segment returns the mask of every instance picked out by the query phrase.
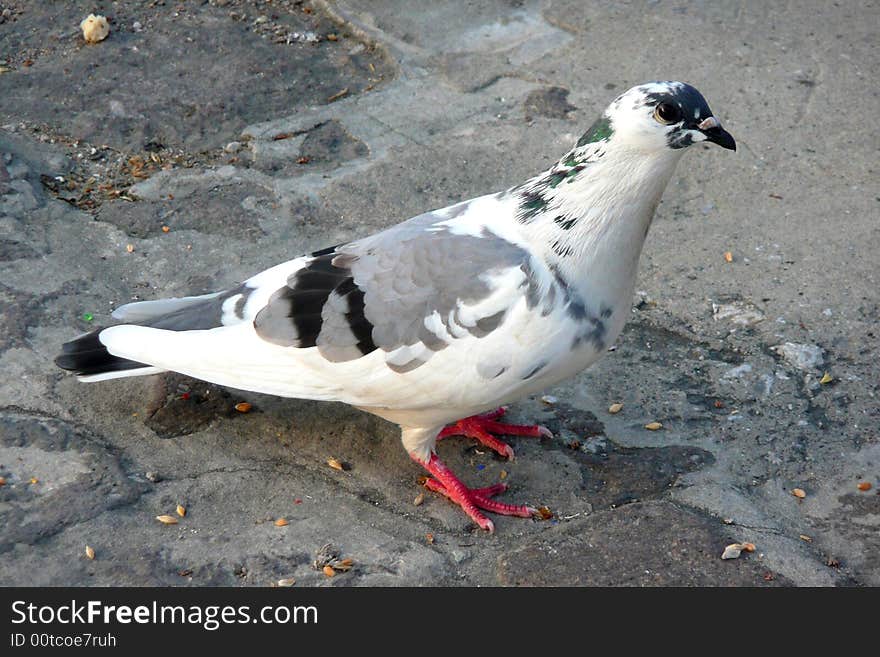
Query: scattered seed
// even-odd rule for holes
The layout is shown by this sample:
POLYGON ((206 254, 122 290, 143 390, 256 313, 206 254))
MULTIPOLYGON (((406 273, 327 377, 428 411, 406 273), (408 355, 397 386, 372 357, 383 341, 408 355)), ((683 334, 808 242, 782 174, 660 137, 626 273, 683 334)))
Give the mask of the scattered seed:
POLYGON ((235 405, 235 410, 241 413, 247 413, 251 410, 252 406, 249 402, 240 402, 235 405))
POLYGON ((649 423, 645 425, 645 429, 652 430, 650 431, 655 431, 660 429, 663 427, 662 423, 655 421, 649 423))
POLYGON ((176 512, 178 516, 183 517, 185 517, 186 513, 186 509, 183 505, 178 504, 176 508, 176 512))
POLYGON ((425 497, 424 492, 420 492, 415 498, 413 502, 414 506, 420 506, 424 501, 425 497))
POLYGON ((820 384, 827 384, 833 381, 833 377, 827 372, 825 372, 820 380, 820 384))
POLYGON ((324 566, 322 570, 326 577, 334 577, 336 573, 336 572, 333 567, 328 564, 324 566))
POLYGON ((427 533, 426 536, 426 540, 427 544, 432 545, 434 544, 435 539, 433 533, 427 533))
POLYGON ((335 458, 328 458, 327 464, 332 468, 339 471, 344 471, 345 468, 342 462, 335 458))
POLYGON ((553 517, 552 511, 546 506, 542 506, 537 509, 538 514, 542 520, 547 520, 553 517))
POLYGON ((623 404, 621 403, 614 403, 609 406, 608 411, 611 414, 616 414, 620 412, 623 408, 623 404))
POLYGON ((88 559, 93 560, 95 559, 95 550, 87 544, 85 547, 85 554, 88 559))
POLYGON ((101 15, 90 14, 79 24, 82 31, 84 40, 90 44, 95 44, 105 39, 109 33, 109 27, 107 19, 101 15))
POLYGON ((721 559, 724 560, 734 559, 738 558, 743 550, 742 544, 738 543, 734 543, 726 546, 721 556, 721 559))
POLYGON ((733 256, 732 252, 728 251, 723 253, 723 257, 724 255, 724 259, 727 263, 731 263, 733 260, 733 256))
POLYGON ((872 486, 871 482, 864 481, 863 482, 859 482, 857 485, 858 490, 863 492, 871 490, 872 486))
POLYGON ((170 227, 166 225, 163 225, 161 228, 162 232, 166 233, 170 232, 170 227))
POLYGON ((281 587, 291 587, 295 584, 296 580, 293 578, 284 578, 276 581, 276 586, 281 587))
POLYGON ((128 253, 132 253, 134 250, 134 245, 129 243, 130 244, 127 244, 125 248, 128 253))
POLYGON ((798 488, 794 488, 791 492, 796 497, 800 499, 804 499, 806 496, 806 492, 802 489, 798 488))
POLYGON ((173 525, 178 524, 178 520, 173 516, 164 514, 156 516, 156 520, 164 524, 173 525))
POLYGON ((274 525, 278 527, 283 527, 289 525, 289 521, 286 519, 282 517, 283 518, 279 518, 274 521, 274 525))
POLYGON ((349 93, 349 88, 345 88, 327 98, 327 102, 333 102, 343 97, 349 93))

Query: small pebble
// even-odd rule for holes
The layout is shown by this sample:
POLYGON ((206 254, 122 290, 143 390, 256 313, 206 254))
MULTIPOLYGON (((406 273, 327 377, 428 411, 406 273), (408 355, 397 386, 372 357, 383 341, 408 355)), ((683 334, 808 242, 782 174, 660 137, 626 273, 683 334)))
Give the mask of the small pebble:
POLYGON ((132 28, 134 32, 140 32, 143 30, 143 26, 140 21, 136 21, 132 24, 132 28))
POLYGON ((227 144, 224 149, 228 153, 235 153, 239 151, 241 147, 241 143, 237 141, 234 141, 227 144))

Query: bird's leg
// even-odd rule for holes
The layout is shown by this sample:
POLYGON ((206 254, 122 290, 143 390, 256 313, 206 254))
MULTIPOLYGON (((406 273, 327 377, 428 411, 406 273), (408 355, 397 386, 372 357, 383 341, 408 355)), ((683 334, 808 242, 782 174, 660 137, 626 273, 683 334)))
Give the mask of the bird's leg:
POLYGON ((525 505, 516 505, 499 502, 489 498, 508 489, 506 484, 500 483, 486 488, 470 489, 466 487, 436 455, 433 451, 428 462, 424 463, 414 455, 410 456, 416 461, 423 465, 434 478, 429 478, 425 481, 425 485, 428 489, 442 494, 458 504, 479 527, 490 532, 494 531, 494 524, 479 509, 499 514, 523 517, 531 517, 537 513, 536 509, 525 505))
POLYGON ((460 435, 475 439, 485 446, 510 459, 514 459, 514 453, 512 447, 492 434, 540 437, 553 437, 552 433, 545 427, 538 425, 517 425, 503 423, 496 421, 507 411, 507 407, 501 407, 493 411, 465 418, 444 428, 437 437, 438 440, 452 435, 460 435))

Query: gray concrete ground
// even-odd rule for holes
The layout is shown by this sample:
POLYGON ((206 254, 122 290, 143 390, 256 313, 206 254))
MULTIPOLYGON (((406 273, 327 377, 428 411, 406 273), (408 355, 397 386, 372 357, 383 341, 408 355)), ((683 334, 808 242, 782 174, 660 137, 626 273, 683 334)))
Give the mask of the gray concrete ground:
POLYGON ((24 585, 266 585, 291 577, 298 585, 880 585, 880 442, 878 438, 878 177, 877 3, 614 2, 395 2, 388 0, 37 3, 0 0, 0 367, 4 375, 0 391, 0 583, 24 585), (446 440, 439 451, 470 485, 485 485, 506 476, 509 500, 547 505, 555 516, 546 522, 496 517, 496 534, 482 534, 450 503, 429 493, 417 507, 419 469, 401 449, 395 427, 342 405, 286 400, 219 388, 174 375, 83 385, 51 364, 63 340, 108 321, 111 308, 126 301, 216 290, 303 252, 361 236, 425 210, 514 185, 558 158, 619 91, 650 79, 682 79, 697 85, 741 146, 736 154, 698 147, 684 158, 661 204, 644 254, 633 315, 613 354, 590 370, 552 391, 556 404, 528 398, 510 409, 513 419, 542 421, 557 433, 555 440, 512 439, 519 458, 507 463, 461 439, 446 440), (111 17, 111 35, 101 44, 86 46, 78 35, 78 21, 93 10, 111 17), (331 579, 312 566, 316 551, 329 542, 355 566, 331 579), (722 562, 723 546, 736 541, 754 542, 756 551, 722 562), (187 511, 175 526, 155 521, 180 503, 187 511), (344 472, 327 467, 330 456, 348 464, 344 472), (232 408, 245 399, 254 406, 246 415, 232 408))

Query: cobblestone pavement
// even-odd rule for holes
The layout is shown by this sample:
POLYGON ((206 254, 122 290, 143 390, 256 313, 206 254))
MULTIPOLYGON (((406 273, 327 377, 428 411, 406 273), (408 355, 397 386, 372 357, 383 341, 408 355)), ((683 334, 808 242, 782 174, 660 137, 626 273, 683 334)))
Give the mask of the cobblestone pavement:
POLYGON ((23 585, 266 585, 290 577, 300 586, 393 585, 880 585, 880 442, 878 438, 878 142, 870 121, 878 112, 875 3, 802 3, 784 10, 747 2, 433 2, 420 7, 388 0, 151 2, 39 3, 0 0, 0 478, 0 582, 23 585), (108 321, 111 308, 128 301, 214 291, 298 254, 371 233, 425 210, 514 185, 559 158, 619 91, 650 79, 682 79, 697 85, 741 146, 736 154, 707 149, 684 157, 658 211, 644 254, 632 317, 613 354, 574 380, 511 408, 513 420, 540 420, 555 432, 554 440, 512 439, 518 458, 507 463, 459 438, 444 441, 440 452, 469 484, 486 486, 505 475, 511 500, 548 506, 555 516, 546 522, 497 517, 495 535, 480 533, 452 504, 430 493, 416 506, 421 471, 401 448, 396 427, 343 405, 284 399, 225 389, 172 374, 83 386, 51 363, 63 340, 108 321), (92 10, 110 17, 111 36, 95 46, 82 42, 78 22, 92 10), (312 566, 317 550, 329 543, 355 566, 331 579, 312 566), (744 540, 757 548, 735 560, 720 560, 725 545, 744 540), (187 511, 174 526, 155 521, 181 504, 187 511), (330 456, 347 464, 343 472, 327 467, 330 456), (254 405, 246 415, 233 409, 242 400, 254 405))

